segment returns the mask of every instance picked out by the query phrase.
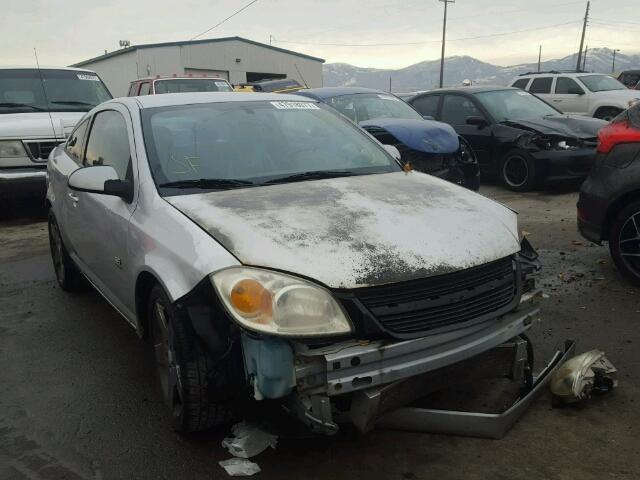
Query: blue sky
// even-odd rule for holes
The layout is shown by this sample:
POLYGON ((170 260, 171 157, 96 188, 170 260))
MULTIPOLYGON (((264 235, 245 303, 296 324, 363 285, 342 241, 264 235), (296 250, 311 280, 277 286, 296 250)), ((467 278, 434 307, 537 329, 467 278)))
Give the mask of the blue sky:
MULTIPOLYGON (((203 37, 240 36, 267 43, 272 35, 274 45, 325 58, 329 62, 344 62, 366 67, 398 68, 422 61, 439 58, 443 5, 436 0, 259 0, 254 5, 203 37)), ((154 0, 150 2, 133 2, 129 0, 20 0, 4 11, 0 26, 0 56, 3 64, 33 64, 33 48, 37 47, 41 65, 68 65, 116 49, 119 39, 128 39, 133 44, 183 40, 192 38, 246 4, 250 0, 154 0)), ((557 58, 576 52, 586 0, 457 0, 449 8, 447 55, 469 55, 491 63, 502 65, 536 61, 539 43, 543 45, 543 59, 557 58)), ((588 47, 620 48, 622 53, 639 53, 640 11, 639 0, 591 0, 592 22, 587 31, 588 47)))

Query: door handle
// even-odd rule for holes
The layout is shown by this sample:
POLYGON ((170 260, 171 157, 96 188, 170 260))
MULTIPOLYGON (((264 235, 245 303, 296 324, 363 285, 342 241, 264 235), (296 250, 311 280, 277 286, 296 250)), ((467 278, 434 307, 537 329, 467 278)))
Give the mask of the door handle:
POLYGON ((78 203, 79 197, 72 192, 68 192, 68 195, 71 200, 78 203))

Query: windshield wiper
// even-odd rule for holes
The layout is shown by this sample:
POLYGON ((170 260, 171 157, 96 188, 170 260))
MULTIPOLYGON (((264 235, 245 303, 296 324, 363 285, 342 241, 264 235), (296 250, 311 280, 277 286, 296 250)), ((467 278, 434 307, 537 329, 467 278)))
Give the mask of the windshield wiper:
POLYGON ((201 179, 182 180, 163 183, 158 185, 160 188, 176 188, 180 189, 191 188, 204 189, 227 188, 241 187, 254 185, 254 183, 250 181, 234 179, 210 179, 205 178, 201 179))
POLYGON ((340 170, 330 171, 332 170, 321 170, 317 171, 313 171, 303 172, 286 176, 273 179, 265 182, 266 184, 281 183, 318 179, 324 179, 357 175, 356 173, 350 171, 340 170))
POLYGON ((45 109, 40 107, 23 103, 9 102, 0 102, 0 107, 24 107, 31 108, 38 111, 45 111, 45 109))
POLYGON ((78 105, 94 107, 97 105, 92 103, 87 102, 70 100, 53 100, 49 103, 55 104, 59 104, 78 105))

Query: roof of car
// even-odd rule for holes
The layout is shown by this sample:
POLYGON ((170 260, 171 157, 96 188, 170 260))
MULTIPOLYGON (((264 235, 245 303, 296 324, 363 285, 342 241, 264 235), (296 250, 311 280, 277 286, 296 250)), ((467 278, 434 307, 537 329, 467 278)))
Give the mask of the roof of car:
POLYGON ((320 99, 323 99, 352 94, 364 94, 368 93, 379 94, 388 93, 381 90, 359 87, 323 87, 319 88, 300 90, 299 93, 303 95, 320 99))
POLYGON ((112 102, 118 102, 127 104, 135 101, 141 109, 169 106, 209 103, 243 102, 260 101, 301 101, 300 96, 284 94, 256 93, 243 92, 194 92, 190 93, 160 94, 135 97, 123 97, 112 100, 112 102))
POLYGON ((46 70, 61 70, 76 71, 96 73, 94 71, 89 69, 69 67, 47 66, 27 65, 7 65, 3 66, 0 66, 0 70, 28 69, 33 70, 37 69, 46 70))
POLYGON ((492 85, 484 85, 480 86, 468 86, 452 87, 448 87, 437 89, 432 90, 427 92, 416 95, 417 96, 432 94, 438 94, 452 92, 473 94, 478 93, 491 91, 506 90, 519 90, 519 89, 512 87, 492 85))
POLYGON ((171 75, 169 76, 154 76, 142 77, 131 81, 130 83, 142 82, 144 81, 167 80, 182 80, 186 79, 191 80, 212 80, 228 82, 225 78, 209 76, 190 76, 186 75, 176 76, 171 75))

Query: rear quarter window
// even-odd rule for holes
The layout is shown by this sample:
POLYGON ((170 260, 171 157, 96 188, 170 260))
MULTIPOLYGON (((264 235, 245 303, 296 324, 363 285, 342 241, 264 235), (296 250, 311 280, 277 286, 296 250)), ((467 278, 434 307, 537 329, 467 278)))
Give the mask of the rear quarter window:
POLYGON ((520 79, 515 81, 512 85, 512 87, 519 88, 523 90, 525 90, 527 85, 528 84, 530 79, 526 78, 522 79, 520 79))

